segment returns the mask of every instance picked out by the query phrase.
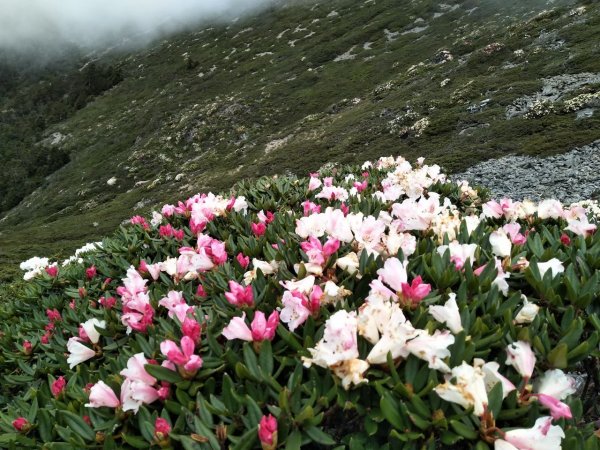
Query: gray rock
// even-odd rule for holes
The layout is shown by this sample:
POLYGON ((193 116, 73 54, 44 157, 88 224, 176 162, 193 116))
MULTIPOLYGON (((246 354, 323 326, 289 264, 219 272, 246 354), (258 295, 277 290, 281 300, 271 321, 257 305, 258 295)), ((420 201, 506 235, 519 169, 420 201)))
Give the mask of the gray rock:
POLYGON ((456 181, 467 179, 471 184, 486 187, 490 189, 494 198, 508 197, 517 200, 527 199, 538 201, 544 198, 555 198, 567 204, 578 201, 592 198, 600 189, 600 173, 597 169, 600 165, 600 139, 588 145, 576 148, 566 153, 544 158, 525 156, 509 156, 488 160, 471 167, 463 172, 454 174, 450 177, 456 181))

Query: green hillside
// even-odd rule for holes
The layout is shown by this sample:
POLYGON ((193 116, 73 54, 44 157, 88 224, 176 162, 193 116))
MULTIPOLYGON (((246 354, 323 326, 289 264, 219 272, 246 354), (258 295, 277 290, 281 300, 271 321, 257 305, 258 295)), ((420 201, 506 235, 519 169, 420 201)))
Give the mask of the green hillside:
MULTIPOLYGON (((453 172, 480 160, 510 153, 551 155, 600 138, 600 114, 577 118, 578 112, 598 105, 600 4, 587 1, 462 1, 456 2, 369 0, 362 2, 335 0, 323 3, 293 3, 227 24, 202 27, 165 40, 147 49, 126 54, 109 54, 94 62, 100 69, 112 68, 119 76, 91 91, 78 103, 73 102, 34 133, 40 140, 22 139, 23 149, 47 149, 63 158, 37 177, 35 184, 22 189, 36 189, 0 219, 0 279, 13 277, 17 263, 33 254, 58 255, 113 231, 125 219, 163 202, 201 191, 226 189, 241 179, 276 173, 305 173, 329 162, 351 163, 391 153, 412 157, 424 156, 453 172), (555 96, 512 115, 510 105, 521 105, 549 86, 555 96)), ((15 110, 15 100, 40 83, 40 74, 5 87, 0 102, 2 121, 15 110)), ((86 61, 77 64, 65 63, 64 79, 76 79, 86 61)), ((67 97, 47 97, 29 109, 64 103, 67 97)), ((10 165, 10 152, 1 154, 10 165)))

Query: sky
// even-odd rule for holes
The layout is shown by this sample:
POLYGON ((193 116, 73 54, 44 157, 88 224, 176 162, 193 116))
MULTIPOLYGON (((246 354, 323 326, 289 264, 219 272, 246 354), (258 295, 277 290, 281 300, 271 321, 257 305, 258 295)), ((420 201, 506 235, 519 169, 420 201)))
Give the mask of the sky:
POLYGON ((273 4, 276 0, 0 0, 0 48, 15 50, 44 46, 56 48, 68 43, 86 47, 99 48, 119 41, 123 37, 135 36, 138 43, 146 42, 183 27, 201 22, 213 23, 222 20, 228 20, 273 4))

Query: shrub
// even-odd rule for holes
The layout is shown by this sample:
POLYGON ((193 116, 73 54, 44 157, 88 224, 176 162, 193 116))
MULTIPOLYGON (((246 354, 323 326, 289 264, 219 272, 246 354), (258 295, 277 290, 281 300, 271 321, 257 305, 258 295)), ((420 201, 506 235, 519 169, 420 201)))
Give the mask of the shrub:
POLYGON ((329 168, 307 179, 268 177, 234 186, 231 197, 198 195, 154 213, 150 220, 138 215, 99 245, 91 245, 61 265, 38 258, 22 264, 28 279, 14 299, 1 304, 0 365, 4 381, 0 393, 6 407, 0 417, 0 443, 13 447, 100 448, 306 448, 524 448, 532 438, 540 448, 599 448, 594 423, 597 417, 600 239, 595 232, 595 205, 565 207, 553 199, 536 204, 507 200, 487 202, 467 184, 448 183, 437 167, 410 163, 401 158, 382 158, 374 165, 329 168))

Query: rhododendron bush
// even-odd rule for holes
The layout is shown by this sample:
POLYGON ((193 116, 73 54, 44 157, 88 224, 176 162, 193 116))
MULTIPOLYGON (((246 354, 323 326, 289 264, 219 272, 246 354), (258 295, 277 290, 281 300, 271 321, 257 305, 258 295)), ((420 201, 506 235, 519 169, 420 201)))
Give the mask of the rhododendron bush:
POLYGON ((565 206, 551 199, 537 203, 488 199, 465 183, 450 183, 437 166, 409 162, 400 157, 312 174, 306 179, 271 177, 236 185, 229 196, 199 195, 165 207, 148 217, 135 216, 114 235, 58 265, 40 257, 24 264, 27 281, 21 295, 2 307, 1 354, 3 409, 0 444, 19 448, 266 448, 468 448, 522 449, 597 448, 598 386, 600 242, 594 214, 580 205, 565 206))

